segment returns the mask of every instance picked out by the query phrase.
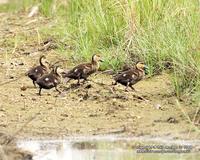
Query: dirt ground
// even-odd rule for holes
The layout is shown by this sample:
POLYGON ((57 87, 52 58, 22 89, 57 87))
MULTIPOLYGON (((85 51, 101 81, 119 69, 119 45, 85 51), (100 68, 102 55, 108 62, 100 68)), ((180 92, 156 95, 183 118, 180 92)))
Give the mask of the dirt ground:
MULTIPOLYGON (((170 80, 170 76, 166 73, 145 79, 134 86, 138 92, 124 92, 124 87, 119 85, 115 87, 117 91, 113 94, 110 90, 112 80, 112 76, 103 74, 94 75, 89 78, 91 81, 77 88, 72 87, 76 80, 69 83, 60 85, 60 89, 64 91, 60 96, 54 89, 43 91, 42 96, 37 96, 38 88, 33 87, 32 82, 29 78, 25 76, 26 71, 37 62, 40 55, 44 54, 52 61, 67 58, 57 53, 53 48, 46 48, 38 44, 38 39, 37 28, 44 26, 48 27, 53 26, 51 21, 40 17, 32 18, 27 18, 27 15, 9 15, 1 12, 0 17, 1 21, 0 26, 0 92, 0 131, 12 134, 17 133, 17 137, 30 138, 35 137, 39 138, 48 137, 59 137, 77 135, 100 135, 115 134, 123 136, 140 136, 149 135, 147 136, 170 137, 184 139, 199 139, 200 135, 192 127, 188 120, 188 117, 184 116, 184 111, 192 119, 196 110, 191 103, 182 101, 181 106, 177 105, 177 101, 173 93, 173 88, 170 80), (26 43, 19 43, 22 41, 26 43)), ((63 66, 68 69, 73 67, 67 61, 63 66)))

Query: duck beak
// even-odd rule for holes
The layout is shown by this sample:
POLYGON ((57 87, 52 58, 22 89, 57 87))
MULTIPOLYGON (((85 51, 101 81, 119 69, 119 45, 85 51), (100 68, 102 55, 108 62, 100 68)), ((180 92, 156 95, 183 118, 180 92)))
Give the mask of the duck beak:
POLYGON ((144 67, 145 74, 148 74, 149 72, 149 68, 146 64, 144 67))
POLYGON ((104 60, 100 59, 100 62, 104 62, 104 60))
POLYGON ((47 63, 49 65, 51 64, 47 61, 44 62, 47 63))

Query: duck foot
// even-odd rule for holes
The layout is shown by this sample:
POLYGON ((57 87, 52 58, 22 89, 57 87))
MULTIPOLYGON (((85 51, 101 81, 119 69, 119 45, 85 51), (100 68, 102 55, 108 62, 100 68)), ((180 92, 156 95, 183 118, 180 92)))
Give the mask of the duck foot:
POLYGON ((41 92, 42 88, 39 88, 39 92, 37 93, 40 97, 41 96, 41 92))
POLYGON ((41 96, 41 94, 40 93, 36 93, 36 95, 41 96))
POLYGON ((112 82, 112 85, 117 85, 117 84, 116 80, 115 82, 112 82))
POLYGON ((128 85, 125 89, 125 92, 129 92, 128 85))
POLYGON ((134 87, 131 86, 129 87, 133 90, 131 91, 136 91, 134 87))
POLYGON ((82 82, 82 84, 84 84, 89 80, 86 79, 85 78, 82 82))
POLYGON ((56 91, 60 93, 59 94, 63 93, 56 87, 55 86, 56 91))
POLYGON ((33 81, 34 88, 37 88, 35 81, 33 81))

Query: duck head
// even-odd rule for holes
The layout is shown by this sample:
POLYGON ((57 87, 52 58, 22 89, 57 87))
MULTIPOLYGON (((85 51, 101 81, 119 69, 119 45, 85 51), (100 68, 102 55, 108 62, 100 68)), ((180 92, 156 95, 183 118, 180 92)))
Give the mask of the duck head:
POLYGON ((44 55, 42 55, 39 60, 40 65, 42 66, 49 67, 50 64, 49 63, 44 55))
POLYGON ((136 68, 141 71, 145 73, 147 73, 148 68, 147 65, 145 65, 142 61, 141 63, 140 61, 136 63, 136 68))
POLYGON ((100 55, 96 54, 95 53, 92 57, 92 65, 95 70, 98 70, 99 68, 99 62, 103 62, 103 61, 100 55))
POLYGON ((92 57, 92 62, 97 62, 95 63, 99 62, 103 62, 103 61, 100 55, 96 54, 95 53, 92 57))
POLYGON ((61 77, 61 76, 64 71, 61 67, 60 69, 60 66, 55 66, 53 70, 53 73, 61 77))

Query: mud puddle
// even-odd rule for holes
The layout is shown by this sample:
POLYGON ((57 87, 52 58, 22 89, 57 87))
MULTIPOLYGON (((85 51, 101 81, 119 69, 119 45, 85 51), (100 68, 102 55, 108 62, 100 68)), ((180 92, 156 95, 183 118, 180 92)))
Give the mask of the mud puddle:
POLYGON ((198 146, 199 142, 197 141, 184 141, 168 140, 166 143, 160 139, 162 141, 152 138, 144 137, 126 138, 122 138, 114 136, 94 136, 90 137, 69 137, 63 140, 22 140, 18 142, 18 146, 23 149, 31 151, 34 155, 33 159, 36 160, 82 160, 106 160, 110 159, 121 160, 148 159, 146 160, 156 159, 161 160, 169 159, 196 160, 200 156, 200 152, 195 152, 195 150, 198 146), (153 152, 157 151, 157 153, 144 153, 148 151, 145 148, 150 150, 147 152, 153 152), (155 148, 149 148, 153 146, 155 148))

